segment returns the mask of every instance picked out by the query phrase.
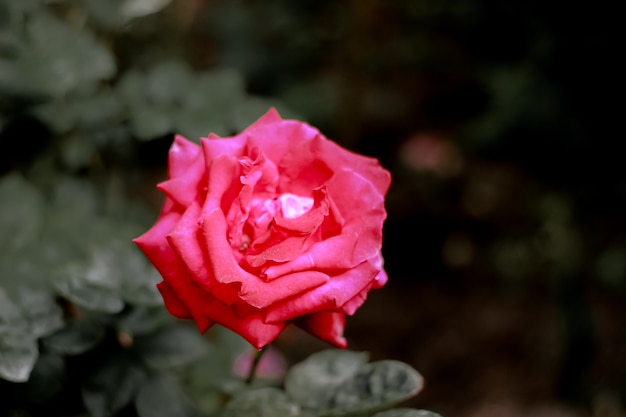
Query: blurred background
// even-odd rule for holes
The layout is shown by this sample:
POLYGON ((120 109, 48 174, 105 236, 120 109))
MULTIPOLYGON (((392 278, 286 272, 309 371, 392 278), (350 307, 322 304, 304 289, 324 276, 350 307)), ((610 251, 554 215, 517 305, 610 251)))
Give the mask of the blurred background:
MULTIPOLYGON (((587 416, 610 417, 626 416, 626 221, 626 175, 618 88, 625 72, 618 62, 622 31, 614 3, 604 0, 591 4, 519 0, 301 1, 273 0, 0 0, 0 291, 0 316, 13 317, 7 299, 27 307, 52 297, 41 277, 55 273, 54 294, 70 300, 55 321, 30 333, 30 356, 33 338, 53 333, 75 316, 71 306, 98 303, 100 311, 117 315, 128 303, 148 308, 156 303, 152 286, 132 278, 149 270, 125 244, 153 223, 162 200, 154 185, 165 178, 166 153, 175 132, 194 140, 211 132, 227 135, 240 131, 274 105, 283 117, 305 120, 346 148, 376 157, 392 174, 383 251, 390 280, 384 289, 371 293, 365 305, 346 324, 350 349, 368 351, 374 359, 397 359, 410 363, 425 376, 426 387, 409 405, 431 409, 449 417, 587 416)), ((298 360, 325 346, 291 328, 276 343, 289 360, 298 360)), ((36 323, 50 311, 40 309, 39 316, 23 317, 36 323)), ((4 348, 23 346, 6 340, 4 348)))

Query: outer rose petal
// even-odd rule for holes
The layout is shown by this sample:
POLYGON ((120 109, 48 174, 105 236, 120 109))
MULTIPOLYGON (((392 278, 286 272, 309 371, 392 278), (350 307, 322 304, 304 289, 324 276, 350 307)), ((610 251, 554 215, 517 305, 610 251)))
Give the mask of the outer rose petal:
POLYGON ((384 195, 390 186, 391 178, 389 172, 383 170, 376 159, 354 153, 329 140, 318 132, 310 141, 303 142, 298 145, 294 145, 281 161, 281 166, 285 175, 281 180, 283 184, 292 183, 298 184, 307 183, 310 178, 321 178, 324 172, 331 173, 347 167, 361 175, 373 184, 379 194, 384 195), (314 176, 311 171, 318 171, 314 176))
POLYGON ((341 233, 356 233, 359 237, 353 255, 353 262, 357 263, 377 255, 380 251, 382 244, 382 226, 386 216, 383 196, 379 194, 372 183, 357 173, 348 169, 342 169, 337 172, 327 184, 329 194, 332 198, 337 208, 344 216, 344 226, 341 233))
POLYGON ((188 168, 189 164, 199 155, 201 150, 199 146, 180 135, 175 135, 174 141, 169 151, 168 158, 168 168, 169 178, 174 178, 183 174, 188 168))
POLYGON ((332 277, 328 282, 310 291, 305 292, 298 296, 289 299, 284 302, 270 306, 267 310, 266 322, 282 322, 293 319, 297 317, 326 310, 334 310, 342 306, 360 292, 374 280, 379 271, 367 261, 354 268, 348 270, 337 276, 332 277))
POLYGON ((197 203, 193 203, 185 212, 174 228, 170 232, 167 236, 167 240, 170 246, 181 260, 187 269, 194 282, 199 287, 195 290, 198 291, 203 288, 209 292, 215 280, 210 279, 209 270, 207 267, 208 261, 207 257, 201 245, 202 235, 202 229, 198 224, 198 217, 201 211, 200 207, 197 203))
POLYGON ((184 302, 183 302, 169 286, 165 281, 163 281, 159 283, 158 282, 157 287, 163 298, 166 307, 169 312, 176 317, 184 319, 192 318, 192 316, 184 302))
POLYGON ((160 284, 159 289, 164 297, 164 301, 169 311, 181 318, 193 318, 202 333, 213 323, 201 312, 204 301, 201 293, 194 291, 188 274, 183 264, 169 246, 161 233, 165 230, 169 230, 170 223, 177 218, 177 213, 171 213, 161 219, 148 232, 133 240, 146 255, 164 278, 164 283, 160 284), (187 308, 185 312, 181 307, 181 303, 187 308), (167 289, 163 286, 167 283, 167 289))
POLYGON ((260 119, 263 123, 255 123, 248 129, 241 134, 247 134, 249 145, 257 147, 272 161, 281 161, 286 153, 299 143, 309 141, 319 134, 318 130, 305 123, 289 120, 282 120, 272 123, 264 123, 265 116, 260 119))
POLYGON ((132 241, 140 248, 151 263, 155 266, 162 276, 172 275, 170 264, 176 261, 175 257, 165 238, 165 237, 175 226, 181 217, 180 213, 174 212, 162 213, 155 224, 146 232, 132 241))
POLYGON ((230 329, 243 337, 256 348, 259 349, 271 343, 282 331, 285 327, 287 323, 266 323, 263 319, 263 314, 261 310, 253 310, 247 315, 242 317, 236 314, 232 308, 212 298, 207 298, 202 310, 210 319, 230 329))
POLYGON ((343 335, 345 324, 345 314, 338 312, 321 312, 304 316, 296 320, 297 325, 313 335, 342 349, 347 347, 347 342, 343 335))
POLYGON ((157 185, 157 188, 164 193, 173 201, 180 206, 187 207, 199 197, 197 196, 204 194, 204 188, 201 181, 204 174, 204 164, 202 158, 198 157, 188 168, 186 172, 175 178, 163 182, 157 185))
POLYGON ((227 156, 238 157, 243 154, 246 144, 246 137, 242 135, 230 138, 221 138, 216 135, 212 134, 207 138, 201 138, 202 149, 204 153, 206 162, 208 163, 214 159, 221 156, 227 156))

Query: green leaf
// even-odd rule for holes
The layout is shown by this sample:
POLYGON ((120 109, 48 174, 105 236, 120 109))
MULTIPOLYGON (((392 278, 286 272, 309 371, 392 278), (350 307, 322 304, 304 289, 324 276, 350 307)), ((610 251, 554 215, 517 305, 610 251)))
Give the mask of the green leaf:
POLYGON ((131 403, 147 379, 147 375, 144 369, 125 351, 110 355, 100 362, 97 367, 87 378, 82 389, 82 397, 91 417, 110 417, 131 403))
MULTIPOLYGON (((222 136, 234 133, 236 129, 232 112, 245 100, 245 84, 243 78, 238 72, 231 70, 214 70, 197 74, 190 90, 184 97, 183 105, 177 108, 173 115, 176 131, 193 140, 197 140, 201 137, 205 137, 212 132, 222 136)), ((264 112, 258 114, 257 118, 261 116, 264 112)))
POLYGON ((105 328, 98 322, 81 318, 72 320, 67 322, 66 326, 57 332, 49 336, 43 340, 44 346, 58 353, 70 355, 75 355, 83 353, 95 347, 105 337, 105 328))
MULTIPOLYGON (((28 96, 29 91, 24 91, 21 85, 21 75, 19 70, 13 62, 0 56, 0 92, 3 96, 18 97, 24 95, 28 96)), ((1 123, 0 127, 2 127, 1 123)))
POLYGON ((124 241, 119 253, 118 271, 119 275, 121 293, 125 301, 133 305, 150 307, 151 306, 163 306, 163 301, 156 284, 162 279, 157 270, 150 265, 129 239, 124 241))
POLYGON ((291 367, 285 379, 285 388, 288 394, 298 403, 308 408, 328 408, 334 395, 336 388, 350 380, 368 361, 367 353, 344 350, 329 349, 313 354, 303 361, 291 367))
POLYGON ((108 271, 113 265, 103 264, 90 265, 83 263, 71 263, 62 270, 64 277, 54 281, 54 285, 59 293, 74 303, 86 309, 108 313, 118 313, 123 309, 124 304, 118 290, 114 284, 106 284, 101 281, 106 280, 108 271))
POLYGON ((37 338, 53 331, 63 324, 57 307, 50 299, 50 295, 37 288, 32 289, 24 288, 12 288, 6 291, 0 288, 0 377, 13 382, 23 382, 27 381, 38 357, 37 338))
POLYGON ((84 130, 89 131, 100 129, 106 129, 109 125, 120 122, 122 117, 122 107, 118 97, 107 89, 102 91, 88 92, 88 94, 70 94, 42 104, 36 107, 33 112, 36 116, 50 126, 57 133, 67 133, 79 126, 84 130))
POLYGON ((15 399, 22 403, 35 404, 44 404, 48 402, 62 390, 67 380, 66 368, 63 358, 56 354, 48 352, 43 352, 38 358, 30 375, 29 380, 24 384, 20 384, 14 395, 15 399))
POLYGON ((300 410, 300 406, 292 401, 285 392, 277 388, 269 387, 241 391, 234 396, 229 402, 224 410, 223 417, 247 417, 251 416, 260 417, 296 417, 301 416, 300 410))
MULTIPOLYGON (((193 140, 205 137, 211 132, 223 135, 234 133, 236 123, 241 121, 241 114, 235 112, 246 97, 244 78, 235 70, 218 70, 195 73, 185 63, 178 61, 166 61, 152 67, 149 72, 143 73, 132 71, 126 73, 117 86, 117 92, 122 101, 126 103, 130 111, 130 124, 135 135, 141 140, 150 140, 168 134, 179 133, 193 140)), ((266 108, 250 121, 255 120, 267 110, 266 108)))
POLYGON ((25 0, 17 2, 11 1, 4 2, 9 10, 9 15, 13 14, 16 16, 20 14, 29 13, 38 9, 41 7, 41 0, 25 0))
POLYGON ((385 360, 367 364, 347 383, 339 387, 334 397, 332 410, 329 415, 339 414, 344 415, 382 410, 414 396, 423 388, 423 379, 417 371, 407 364, 399 361, 391 360, 385 360))
POLYGON ((100 45, 92 34, 86 31, 74 31, 68 25, 47 13, 35 13, 26 22, 27 48, 19 54, 17 64, 23 77, 24 84, 34 90, 53 97, 61 97, 69 92, 95 85, 98 81, 112 77, 116 70, 115 62, 109 50, 100 45))
POLYGON ((143 17, 158 12, 167 6, 172 0, 125 0, 122 6, 121 11, 122 16, 126 19, 131 19, 143 17))
POLYGON ((5 331, 8 331, 16 325, 14 324, 21 320, 21 312, 18 306, 14 302, 7 292, 7 291, 0 287, 0 334, 5 331))
POLYGON ((174 132, 174 125, 167 110, 163 110, 155 108, 144 107, 133 110, 131 121, 131 128, 136 137, 142 140, 151 140, 174 132))
POLYGON ((0 378, 13 382, 23 382, 27 381, 30 375, 38 356, 38 350, 36 341, 22 333, 10 332, 0 332, 0 378))
POLYGON ((177 322, 162 328, 151 334, 143 336, 139 336, 134 339, 134 346, 136 350, 146 362, 153 367, 158 368, 170 368, 182 366, 196 360, 208 352, 208 343, 199 333, 197 329, 186 324, 177 322))
POLYGON ((220 326, 214 326, 205 334, 209 338, 211 350, 209 354, 205 355, 193 364, 189 371, 188 379, 191 394, 200 401, 204 402, 207 392, 218 393, 214 396, 221 399, 225 395, 233 393, 242 388, 245 383, 243 378, 234 372, 234 363, 239 356, 252 348, 242 337, 228 329, 220 326))
POLYGON ((189 94, 193 91, 189 89, 193 80, 193 75, 187 63, 179 60, 171 60, 158 63, 152 67, 145 80, 145 85, 146 89, 144 93, 149 102, 167 106, 180 106, 185 95, 189 94))
POLYGON ((9 17, 9 10, 7 6, 5 5, 3 1, 0 1, 0 30, 4 30, 5 27, 8 26, 10 20, 9 17))
MULTIPOLYGON (((91 237, 83 245, 88 253, 84 259, 72 259, 56 271, 55 287, 62 295, 83 308, 108 313, 119 313, 124 306, 124 291, 129 288, 146 293, 155 289, 146 289, 154 283, 145 278, 142 282, 141 277, 146 277, 148 269, 145 260, 134 253, 136 249, 127 239, 122 244, 115 234, 119 232, 117 223, 110 222, 103 218, 96 222, 92 221, 83 231, 83 235, 87 234, 91 237)), ((142 295, 147 304, 156 304, 156 296, 152 294, 142 295)), ((79 241, 81 237, 74 234, 73 238, 79 241)))
POLYGON ((54 185, 52 204, 57 211, 62 211, 68 213, 68 220, 79 214, 83 217, 91 219, 98 206, 98 194, 92 183, 72 176, 62 176, 54 185))
POLYGON ((421 410, 406 408, 399 408, 397 409, 389 410, 377 413, 371 417, 443 417, 436 413, 429 411, 425 410, 421 410))
POLYGON ((157 329, 166 325, 170 325, 173 321, 172 316, 167 313, 167 310, 161 307, 157 308, 135 307, 121 317, 118 322, 117 325, 119 329, 129 334, 133 337, 144 336, 157 331, 157 329))
POLYGON ((399 361, 387 360, 364 364, 366 355, 345 351, 330 350, 317 353, 299 364, 295 365, 287 376, 285 384, 286 390, 294 400, 310 409, 317 410, 324 416, 342 416, 355 415, 382 410, 416 395, 422 388, 423 380, 420 374, 409 365, 399 361))
POLYGON ((51 290, 46 287, 35 287, 31 284, 33 280, 22 280, 23 285, 11 292, 14 302, 21 310, 20 324, 24 331, 28 332, 29 336, 35 339, 51 334, 63 326, 63 321, 62 310, 55 300, 51 290))
POLYGON ((102 27, 113 30, 119 30, 125 22, 121 19, 120 12, 121 5, 127 0, 110 0, 106 1, 96 0, 84 0, 87 11, 90 17, 94 20, 96 24, 102 27))
POLYGON ((96 151, 94 144, 84 135, 80 133, 67 135, 60 141, 62 145, 60 154, 63 164, 68 168, 74 172, 86 167, 90 164, 96 151))
POLYGON ((167 376, 160 375, 153 378, 143 385, 136 398, 135 405, 139 417, 200 417, 203 415, 191 402, 182 389, 178 382, 167 376))
POLYGON ((171 0, 109 0, 105 1, 97 0, 85 0, 88 13, 95 21, 99 25, 110 30, 115 30, 119 31, 133 19, 142 17, 154 13, 158 12, 169 4, 171 0))
POLYGON ((22 248, 35 239, 40 231, 42 225, 44 209, 44 203, 43 199, 35 187, 18 174, 10 174, 3 177, 0 181, 0 237, 0 250, 3 254, 9 249, 14 250, 22 248))

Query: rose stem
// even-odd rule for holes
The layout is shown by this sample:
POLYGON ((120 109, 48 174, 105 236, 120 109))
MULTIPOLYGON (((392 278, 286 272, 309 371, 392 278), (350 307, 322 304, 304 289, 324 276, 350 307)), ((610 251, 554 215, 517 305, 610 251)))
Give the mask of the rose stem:
POLYGON ((266 349, 266 346, 265 346, 259 350, 254 349, 254 354, 253 359, 248 377, 246 379, 246 384, 251 384, 255 376, 258 365, 266 349))

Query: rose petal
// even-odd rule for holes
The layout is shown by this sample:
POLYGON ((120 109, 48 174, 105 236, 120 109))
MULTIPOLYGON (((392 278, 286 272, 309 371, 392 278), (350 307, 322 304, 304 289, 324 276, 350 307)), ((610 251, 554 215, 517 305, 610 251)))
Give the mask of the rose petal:
POLYGON ((202 288, 210 292, 214 283, 209 273, 209 263, 208 256, 201 245, 201 240, 203 243, 202 230, 198 223, 198 219, 201 212, 200 206, 196 203, 192 203, 191 205, 185 212, 174 228, 167 236, 168 243, 174 251, 183 262, 195 283, 199 285, 198 291, 202 288))
POLYGON ((325 140, 317 131, 310 141, 304 141, 298 144, 292 144, 288 152, 284 155, 279 164, 279 170, 281 174, 280 183, 280 188, 282 192, 290 192, 299 195, 306 195, 312 190, 318 188, 333 176, 333 170, 327 164, 325 159, 319 153, 314 151, 316 145, 325 140))
MULTIPOLYGON (((307 238, 307 236, 287 236, 277 240, 275 235, 273 240, 269 241, 269 246, 265 241, 263 246, 268 246, 268 248, 257 254, 249 255, 245 257, 247 263, 254 268, 260 267, 269 261, 278 262, 284 262, 292 260, 300 254, 307 238)), ((277 236, 284 236, 282 233, 277 236)))
POLYGON ((345 314, 338 312, 321 312, 307 315, 298 319, 295 323, 300 327, 314 336, 319 338, 339 348, 345 349, 347 346, 347 340, 343 337, 343 333, 345 326, 345 314))
POLYGON ((344 304, 341 309, 345 314, 349 315, 353 315, 356 311, 365 301, 370 290, 371 290, 374 284, 370 283, 358 293, 344 304))
POLYGON ((248 129, 253 129, 260 126, 265 125, 278 123, 283 120, 276 108, 272 107, 268 111, 253 123, 248 129))
POLYGON ((379 270, 379 271, 374 280, 359 293, 345 303, 341 308, 344 313, 348 315, 353 315, 356 311, 365 301, 370 290, 381 288, 387 281, 387 275, 382 266, 382 256, 380 255, 368 261, 369 263, 379 270))
POLYGON ((174 255, 165 237, 174 228, 181 217, 181 213, 173 211, 166 213, 164 209, 161 215, 150 229, 140 236, 132 240, 142 251, 148 259, 157 269, 163 275, 169 275, 167 269, 171 261, 170 258, 174 255))
POLYGON ((165 306, 170 313, 176 317, 183 319, 188 319, 192 318, 192 316, 184 302, 183 302, 169 286, 166 281, 162 281, 157 284, 157 288, 161 294, 163 298, 165 306))
POLYGON ((203 206, 203 212, 209 212, 215 210, 222 210, 222 207, 228 207, 237 196, 241 185, 236 179, 238 176, 238 163, 236 158, 224 155, 207 162, 207 173, 208 178, 207 185, 207 194, 203 206))
POLYGON ((353 262, 360 262, 373 257, 379 253, 382 245, 382 228, 386 215, 383 196, 379 193, 371 182, 356 172, 348 169, 340 169, 326 184, 328 192, 337 208, 344 216, 344 221, 342 233, 356 233, 359 237, 353 255, 353 262))
POLYGON ((283 158, 279 166, 283 175, 280 183, 287 189, 291 186, 315 188, 323 183, 325 177, 327 180, 332 173, 344 168, 348 167, 371 182, 379 194, 384 195, 388 190, 391 180, 390 173, 382 168, 377 159, 354 153, 329 140, 323 135, 318 132, 310 141, 304 141, 292 147, 283 158))
POLYGON ((312 140, 315 136, 319 134, 319 131, 305 123, 291 120, 281 120, 274 123, 266 123, 254 124, 242 133, 247 135, 248 142, 250 147, 258 147, 270 161, 278 162, 282 160, 285 154, 300 143, 312 140))
POLYGON ((205 164, 202 156, 199 152, 194 160, 189 163, 184 171, 177 168, 179 175, 158 184, 157 188, 178 204, 184 207, 188 206, 197 199, 202 199, 205 192, 206 185, 203 179, 205 175, 205 164))
POLYGON ((373 283, 373 289, 379 289, 383 287, 386 283, 388 281, 388 277, 383 267, 384 261, 381 252, 378 255, 370 259, 369 262, 376 268, 380 270, 376 277, 373 283))
POLYGON ((352 260, 352 254, 357 241, 358 236, 353 233, 349 233, 332 237, 316 243, 305 252, 301 254, 291 261, 271 266, 265 269, 264 274, 268 280, 272 280, 278 277, 286 274, 309 269, 322 270, 329 270, 346 269, 354 266, 352 260))
POLYGON ((224 237, 226 233, 226 223, 223 215, 220 211, 216 210, 204 217, 203 226, 204 237, 207 247, 212 249, 208 252, 213 276, 216 281, 227 284, 234 283, 241 283, 239 297, 256 308, 265 308, 284 299, 316 287, 328 281, 327 275, 320 272, 310 271, 300 274, 295 274, 283 280, 278 279, 268 283, 259 277, 244 270, 236 262, 232 250, 224 237))
POLYGON ((169 178, 174 178, 182 175, 188 169, 190 164, 194 161, 201 151, 199 146, 180 135, 175 135, 173 143, 169 150, 168 159, 168 170, 169 178))
POLYGON ((251 313, 243 317, 236 315, 231 307, 220 302, 214 299, 207 299, 202 310, 209 319, 226 327, 245 338, 251 344, 258 349, 260 349, 275 340, 285 327, 286 323, 266 323, 263 319, 263 312, 260 310, 252 310, 251 313))
POLYGON ((325 310, 335 309, 340 307, 360 292, 376 277, 379 271, 368 262, 364 262, 354 268, 346 271, 336 276, 332 276, 328 282, 314 289, 280 303, 268 307, 266 318, 266 322, 283 322, 301 316, 325 310))
POLYGON ((289 233, 310 234, 320 226, 329 212, 329 204, 326 191, 325 189, 318 189, 313 191, 313 207, 301 216, 293 218, 288 218, 283 215, 278 216, 274 219, 277 226, 288 231, 289 233))
POLYGON ((235 283, 233 282, 247 283, 250 281, 259 280, 259 278, 251 274, 240 267, 236 261, 232 250, 226 238, 227 232, 226 222, 223 213, 217 209, 212 212, 207 214, 203 213, 202 224, 204 243, 208 249, 209 262, 206 264, 211 270, 212 275, 217 282, 224 283, 235 283))
POLYGON ((328 282, 330 278, 328 275, 318 271, 304 271, 281 277, 270 282, 264 282, 256 277, 255 285, 250 285, 251 281, 243 285, 239 295, 241 299, 245 300, 249 304, 258 308, 265 308, 276 303, 311 290, 328 282))
POLYGON ((166 308, 181 312, 177 302, 182 302, 196 322, 201 331, 205 331, 211 323, 200 313, 203 303, 202 294, 191 282, 190 276, 184 264, 167 242, 166 235, 170 233, 181 218, 181 214, 176 211, 166 211, 169 206, 167 200, 161 215, 153 226, 147 232, 133 240, 162 276, 168 287, 165 291, 170 290, 176 297, 164 298, 164 301, 174 303, 166 308))
POLYGON ((214 159, 221 156, 241 157, 245 148, 247 140, 243 134, 229 138, 222 138, 212 133, 208 138, 201 138, 202 149, 207 165, 214 159))

